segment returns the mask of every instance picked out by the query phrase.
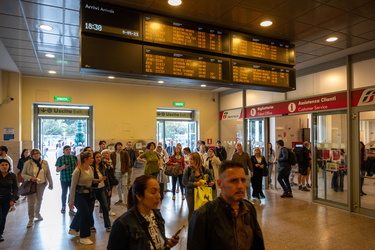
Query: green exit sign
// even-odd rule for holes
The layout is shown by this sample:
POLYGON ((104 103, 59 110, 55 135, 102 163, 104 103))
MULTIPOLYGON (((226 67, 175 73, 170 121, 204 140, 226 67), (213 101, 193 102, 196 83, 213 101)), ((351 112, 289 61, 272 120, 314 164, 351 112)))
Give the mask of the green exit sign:
POLYGON ((71 97, 54 97, 54 101, 63 102, 71 102, 71 97))
POLYGON ((173 102, 173 106, 178 107, 185 107, 185 103, 179 102, 173 102))

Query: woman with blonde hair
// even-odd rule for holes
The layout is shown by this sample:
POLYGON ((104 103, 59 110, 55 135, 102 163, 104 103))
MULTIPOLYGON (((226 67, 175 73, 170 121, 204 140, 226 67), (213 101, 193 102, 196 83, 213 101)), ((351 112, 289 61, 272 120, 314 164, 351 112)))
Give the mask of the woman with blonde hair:
POLYGON ((261 152, 260 148, 256 147, 255 149, 254 147, 254 155, 251 156, 251 160, 253 167, 253 175, 251 178, 251 183, 253 188, 252 197, 257 200, 260 201, 260 199, 265 198, 265 196, 262 190, 262 183, 263 177, 262 172, 263 174, 263 168, 267 167, 267 163, 265 158, 261 153, 261 152))
POLYGON ((205 178, 205 174, 208 178, 207 182, 209 186, 213 186, 215 182, 214 181, 212 174, 210 170, 203 167, 202 159, 200 153, 195 152, 190 155, 189 162, 189 167, 185 168, 183 176, 183 184, 186 189, 186 196, 189 212, 188 216, 188 220, 189 220, 194 210, 194 188, 203 185, 203 182, 199 181, 205 178))
POLYGON ((80 154, 81 163, 73 172, 71 185, 70 192, 70 199, 69 206, 72 211, 75 205, 77 212, 73 220, 70 225, 70 229, 68 233, 75 236, 80 236, 80 243, 87 245, 94 243, 89 239, 90 233, 90 227, 92 223, 91 219, 92 193, 92 183, 98 183, 106 179, 106 176, 103 176, 98 179, 94 179, 94 174, 92 166, 94 160, 92 153, 87 151, 80 154))
POLYGON ((31 194, 27 196, 29 221, 26 228, 31 228, 34 224, 34 216, 39 221, 44 220, 40 213, 41 206, 43 197, 44 191, 48 184, 50 190, 54 189, 53 188, 53 183, 49 166, 47 161, 41 159, 41 151, 38 149, 31 149, 31 159, 25 162, 21 176, 26 181, 31 181, 37 183, 36 193, 31 194))

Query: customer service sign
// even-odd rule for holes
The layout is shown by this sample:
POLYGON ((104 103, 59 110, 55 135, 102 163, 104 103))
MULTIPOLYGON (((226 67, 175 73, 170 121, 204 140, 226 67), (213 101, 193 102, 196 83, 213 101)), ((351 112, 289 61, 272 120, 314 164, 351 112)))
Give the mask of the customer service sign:
POLYGON ((284 102, 264 105, 248 107, 245 110, 246 118, 260 117, 271 116, 284 115, 302 113, 309 113, 329 110, 347 108, 347 94, 345 91, 344 93, 340 93, 321 96, 284 102))

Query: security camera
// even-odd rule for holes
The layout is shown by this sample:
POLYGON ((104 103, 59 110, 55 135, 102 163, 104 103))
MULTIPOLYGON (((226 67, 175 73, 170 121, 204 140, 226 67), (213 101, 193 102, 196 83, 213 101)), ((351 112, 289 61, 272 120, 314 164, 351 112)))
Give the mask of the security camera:
POLYGON ((12 97, 7 97, 7 101, 10 102, 10 101, 14 101, 14 98, 12 97))

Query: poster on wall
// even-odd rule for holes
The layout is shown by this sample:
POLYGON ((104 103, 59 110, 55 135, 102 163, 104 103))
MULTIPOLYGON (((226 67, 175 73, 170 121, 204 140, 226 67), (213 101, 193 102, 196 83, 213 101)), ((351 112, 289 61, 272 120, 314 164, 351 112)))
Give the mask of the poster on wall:
POLYGON ((14 128, 5 128, 3 129, 3 133, 4 137, 3 140, 6 141, 14 140, 14 128))

